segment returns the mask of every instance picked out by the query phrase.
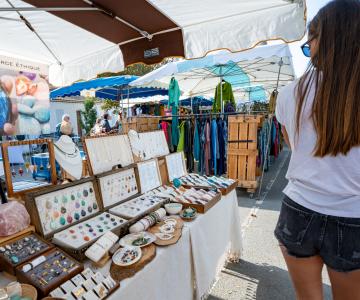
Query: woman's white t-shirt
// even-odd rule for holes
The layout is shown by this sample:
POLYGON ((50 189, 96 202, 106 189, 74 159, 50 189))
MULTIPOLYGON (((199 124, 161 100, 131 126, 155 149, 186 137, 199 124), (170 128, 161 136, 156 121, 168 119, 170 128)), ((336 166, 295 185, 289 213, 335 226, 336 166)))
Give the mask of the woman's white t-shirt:
MULTIPOLYGON (((296 134, 296 99, 298 80, 285 87, 280 91, 277 99, 276 116, 280 124, 284 125, 288 134, 292 151, 289 168, 286 177, 289 182, 283 192, 294 201, 303 206, 319 213, 334 216, 360 218, 360 147, 354 147, 347 155, 327 156, 323 158, 314 157, 313 153, 317 139, 312 120, 310 118, 311 107, 314 99, 315 89, 315 84, 312 85, 308 93, 303 113, 299 135, 296 134)), ((360 124, 354 124, 354 126, 360 126, 360 124)))

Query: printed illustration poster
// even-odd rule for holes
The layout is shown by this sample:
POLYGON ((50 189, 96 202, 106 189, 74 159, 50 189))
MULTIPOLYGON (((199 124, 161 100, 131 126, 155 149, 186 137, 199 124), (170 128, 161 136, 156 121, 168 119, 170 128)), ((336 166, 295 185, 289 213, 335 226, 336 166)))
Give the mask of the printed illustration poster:
POLYGON ((33 135, 37 136, 50 133, 50 107, 49 94, 48 71, 48 66, 15 58, 0 56, 0 135, 33 135))

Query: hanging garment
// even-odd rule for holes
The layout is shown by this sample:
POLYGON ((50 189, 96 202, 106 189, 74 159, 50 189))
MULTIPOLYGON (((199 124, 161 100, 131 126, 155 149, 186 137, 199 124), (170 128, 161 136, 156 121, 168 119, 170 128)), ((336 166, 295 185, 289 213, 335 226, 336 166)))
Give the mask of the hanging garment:
POLYGON ((169 126, 168 122, 162 121, 161 124, 161 128, 164 132, 167 142, 169 142, 169 138, 170 138, 168 134, 168 126, 169 126))
POLYGON ((221 99, 223 100, 224 106, 225 108, 226 103, 230 102, 235 109, 236 105, 233 93, 231 84, 225 81, 217 85, 214 98, 213 108, 213 112, 220 112, 221 110, 221 99))
POLYGON ((200 159, 200 141, 199 128, 199 123, 195 118, 194 129, 193 147, 193 151, 194 159, 197 161, 201 160, 200 159))
POLYGON ((206 122, 202 121, 200 124, 200 133, 199 131, 200 139, 200 149, 201 147, 200 154, 200 158, 199 163, 198 170, 201 175, 204 175, 205 171, 205 157, 206 139, 206 122))
POLYGON ((269 104, 269 112, 270 114, 274 114, 275 113, 276 101, 278 93, 278 91, 276 90, 274 90, 271 95, 270 97, 269 104))
POLYGON ((210 126, 209 122, 206 122, 205 135, 205 156, 204 160, 205 172, 208 177, 210 174, 210 168, 211 152, 211 135, 210 126))
POLYGON ((173 106, 177 107, 179 106, 180 90, 177 80, 174 78, 172 78, 170 82, 169 87, 168 93, 169 97, 168 107, 173 106))
POLYGON ((169 146, 169 150, 170 152, 174 152, 174 147, 172 143, 172 136, 171 138, 172 130, 172 125, 169 123, 168 122, 167 133, 169 137, 168 146, 169 146))
MULTIPOLYGON (((173 117, 172 120, 172 132, 171 136, 172 140, 172 144, 176 147, 178 145, 179 141, 179 128, 178 117, 173 117)), ((172 106, 172 115, 178 115, 178 109, 176 106, 172 106)))
POLYGON ((193 147, 193 140, 192 136, 193 132, 192 127, 193 127, 191 122, 192 121, 189 120, 185 121, 184 132, 185 130, 184 139, 184 152, 186 157, 186 161, 187 167, 188 172, 193 172, 194 166, 193 147))
POLYGON ((215 119, 214 118, 211 122, 211 147, 212 161, 213 165, 214 175, 217 175, 217 162, 218 156, 217 158, 218 152, 218 135, 217 124, 215 119))
POLYGON ((218 173, 218 175, 221 175, 225 173, 225 163, 226 161, 225 148, 224 131, 225 121, 224 121, 220 119, 218 121, 218 135, 219 149, 218 153, 219 153, 217 161, 218 173))
MULTIPOLYGON (((177 152, 179 152, 184 151, 185 135, 185 122, 182 122, 179 127, 180 132, 180 136, 178 142, 177 148, 177 152)), ((174 123, 173 126, 175 126, 174 123)))

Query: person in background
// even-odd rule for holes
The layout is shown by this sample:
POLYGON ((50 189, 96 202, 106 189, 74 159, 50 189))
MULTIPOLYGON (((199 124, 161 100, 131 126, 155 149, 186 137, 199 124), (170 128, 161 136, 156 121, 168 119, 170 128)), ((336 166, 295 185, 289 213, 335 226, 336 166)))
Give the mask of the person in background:
POLYGON ((284 191, 285 195, 275 233, 287 265, 296 293, 296 300, 324 300, 322 276, 322 272, 325 267, 329 275, 334 300, 360 300, 360 128, 360 4, 360 0, 334 0, 323 7, 309 24, 308 41, 302 47, 304 55, 311 58, 311 63, 305 74, 299 79, 279 91, 276 107, 276 117, 282 125, 284 136, 292 151, 286 178, 290 181, 284 191))
POLYGON ((122 112, 119 112, 118 117, 118 119, 116 121, 114 126, 112 127, 113 131, 115 131, 119 133, 122 133, 123 128, 122 127, 122 112))
POLYGON ((109 120, 111 120, 111 116, 107 113, 106 112, 103 116, 103 121, 102 126, 103 132, 108 133, 112 130, 112 127, 110 125, 109 120))
POLYGON ((68 114, 64 114, 62 117, 62 121, 61 123, 57 125, 57 128, 59 136, 63 135, 67 135, 71 137, 73 134, 73 129, 72 124, 70 120, 70 116, 68 114))
POLYGON ((97 118, 95 124, 91 130, 90 135, 92 136, 97 135, 102 133, 102 126, 101 122, 102 120, 101 118, 97 118))

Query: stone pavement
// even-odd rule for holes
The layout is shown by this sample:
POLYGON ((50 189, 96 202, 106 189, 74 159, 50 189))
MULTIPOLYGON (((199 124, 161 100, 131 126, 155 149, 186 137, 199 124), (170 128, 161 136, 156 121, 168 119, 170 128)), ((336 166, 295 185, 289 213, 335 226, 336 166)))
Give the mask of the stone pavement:
MULTIPOLYGON (((261 196, 257 199, 258 193, 251 199, 248 194, 242 191, 238 191, 238 199, 243 231, 243 251, 241 261, 235 264, 227 264, 221 273, 219 279, 211 291, 208 300, 220 300, 224 299, 235 300, 290 300, 295 298, 292 286, 286 266, 281 254, 277 241, 274 237, 273 233, 278 217, 281 204, 282 194, 282 190, 286 184, 285 176, 290 156, 289 150, 284 150, 281 155, 274 163, 269 171, 264 177, 264 182, 261 196)), ((323 285, 325 293, 325 299, 331 299, 331 290, 326 272, 323 272, 323 285)))

